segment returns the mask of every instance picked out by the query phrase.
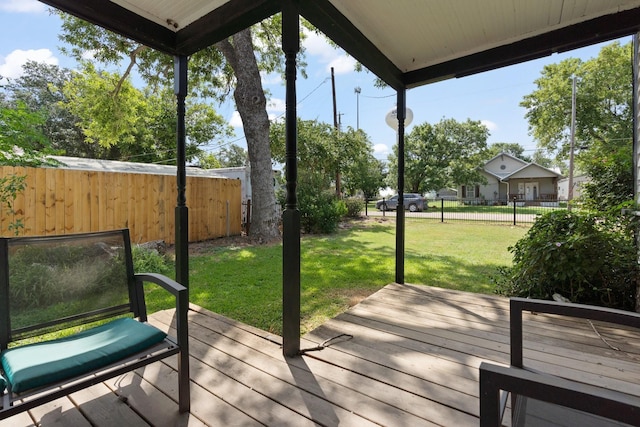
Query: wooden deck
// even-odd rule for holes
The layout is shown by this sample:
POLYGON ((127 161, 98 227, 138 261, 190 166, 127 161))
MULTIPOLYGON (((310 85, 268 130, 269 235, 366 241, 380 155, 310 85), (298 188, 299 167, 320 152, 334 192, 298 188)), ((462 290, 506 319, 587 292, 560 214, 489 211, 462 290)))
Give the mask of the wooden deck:
MULTIPOLYGON (((302 347, 310 350, 329 338, 338 337, 328 348, 308 352, 302 357, 287 359, 282 356, 279 337, 193 306, 190 315, 190 332, 192 409, 189 414, 177 414, 175 361, 155 363, 136 373, 131 373, 1 422, 0 426, 44 425, 99 426, 204 426, 260 425, 279 426, 336 425, 351 426, 478 426, 478 366, 483 360, 509 364, 508 300, 501 298, 419 286, 391 284, 304 337, 302 347)), ((543 315, 527 314, 525 318, 525 360, 529 366, 640 395, 640 335, 636 332, 543 315)), ((172 311, 155 313, 150 322, 166 330, 171 327, 172 311)))

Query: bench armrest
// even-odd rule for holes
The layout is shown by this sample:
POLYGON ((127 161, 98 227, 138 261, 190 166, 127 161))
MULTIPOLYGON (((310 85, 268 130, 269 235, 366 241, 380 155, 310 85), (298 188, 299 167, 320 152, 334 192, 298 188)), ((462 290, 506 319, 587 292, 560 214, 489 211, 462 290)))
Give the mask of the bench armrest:
POLYGON ((527 370, 514 367, 508 367, 482 362, 480 366, 480 427, 496 427, 502 425, 502 415, 500 411, 500 391, 506 391, 516 395, 520 398, 526 397, 603 417, 632 425, 640 425, 640 403, 636 397, 628 395, 612 390, 604 389, 554 376, 532 372, 527 370))
MULTIPOLYGON (((189 299, 188 288, 173 280, 161 274, 153 273, 137 273, 134 275, 136 282, 141 283, 146 282, 150 282, 158 285, 174 295, 176 299, 176 325, 178 346, 186 349, 188 343, 188 337, 187 314, 189 306, 189 299)), ((146 307, 141 313, 140 317, 142 321, 146 321, 146 307)), ((140 302, 144 305, 144 300, 140 302)))
POLYGON ((187 292, 187 288, 179 283, 161 274, 155 273, 136 273, 134 276, 136 279, 142 282, 149 282, 154 283, 162 287, 177 297, 181 293, 187 292))
POLYGON ((510 299, 510 325, 511 365, 522 368, 523 364, 523 319, 522 315, 523 311, 529 311, 537 313, 553 314, 599 321, 633 327, 640 328, 640 313, 590 305, 514 297, 510 299))

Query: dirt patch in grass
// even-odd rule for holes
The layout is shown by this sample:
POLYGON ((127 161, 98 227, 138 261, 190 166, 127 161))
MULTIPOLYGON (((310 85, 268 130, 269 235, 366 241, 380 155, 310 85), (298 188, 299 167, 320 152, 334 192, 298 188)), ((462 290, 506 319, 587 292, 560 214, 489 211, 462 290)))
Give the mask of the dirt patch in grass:
MULTIPOLYGON (((264 243, 257 242, 250 236, 243 234, 236 236, 222 237, 199 242, 193 242, 189 244, 189 253, 192 255, 201 255, 210 252, 212 248, 219 248, 223 247, 234 248, 260 245, 264 243)), ((365 227, 379 223, 384 223, 390 220, 388 218, 380 217, 362 217, 358 218, 352 218, 341 222, 338 227, 339 231, 360 227, 365 227)), ((166 247, 166 252, 172 255, 175 253, 175 245, 170 245, 166 247)), ((276 244, 280 242, 276 241, 267 244, 276 244)), ((306 235, 302 233, 301 237, 304 238, 306 235)))

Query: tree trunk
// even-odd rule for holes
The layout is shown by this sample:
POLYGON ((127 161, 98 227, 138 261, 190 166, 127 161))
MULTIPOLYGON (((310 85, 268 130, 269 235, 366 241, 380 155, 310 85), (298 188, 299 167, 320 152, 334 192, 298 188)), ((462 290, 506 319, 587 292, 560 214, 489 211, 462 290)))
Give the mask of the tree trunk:
POLYGON ((247 143, 247 147, 251 170, 250 178, 252 190, 252 204, 251 237, 262 242, 269 242, 280 238, 272 168, 269 134, 270 123, 266 109, 266 99, 261 82, 261 78, 253 48, 251 33, 250 29, 245 29, 226 40, 219 42, 216 46, 223 54, 235 73, 237 83, 234 93, 236 107, 241 117, 247 143))

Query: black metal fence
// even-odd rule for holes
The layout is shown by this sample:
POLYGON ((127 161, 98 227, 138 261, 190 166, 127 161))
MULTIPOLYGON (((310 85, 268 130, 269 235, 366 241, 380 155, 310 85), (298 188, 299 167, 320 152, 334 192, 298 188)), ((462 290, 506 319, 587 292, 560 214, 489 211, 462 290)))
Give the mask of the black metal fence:
MULTIPOLYGON (((553 210, 567 210, 567 202, 547 199, 533 200, 527 200, 515 198, 509 201, 503 200, 471 199, 449 199, 442 198, 426 200, 428 207, 421 211, 415 212, 405 211, 405 218, 415 218, 426 219, 443 222, 458 221, 475 221, 509 223, 514 225, 523 224, 530 224, 534 222, 537 216, 553 210)), ((369 202, 367 206, 366 216, 395 217, 396 212, 379 210, 375 208, 375 203, 369 202)))

